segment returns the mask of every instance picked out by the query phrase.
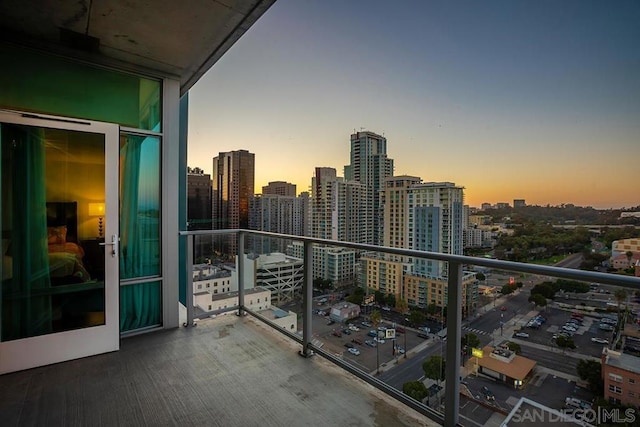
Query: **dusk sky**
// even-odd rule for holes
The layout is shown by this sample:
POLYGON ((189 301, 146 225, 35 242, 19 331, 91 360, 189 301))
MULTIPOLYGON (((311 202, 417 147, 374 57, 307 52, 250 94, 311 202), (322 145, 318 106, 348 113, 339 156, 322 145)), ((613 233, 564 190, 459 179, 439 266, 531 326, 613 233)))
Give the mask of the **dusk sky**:
POLYGON ((479 207, 481 203, 513 202, 514 197, 538 205, 568 203, 599 208, 640 206, 640 1, 539 0, 469 1, 280 0, 239 40, 191 91, 188 164, 211 173, 213 158, 220 152, 245 149, 256 155, 256 194, 271 180, 296 183, 298 192, 308 190, 315 166, 334 167, 342 177, 344 166, 349 163, 350 134, 363 128, 387 136, 387 155, 395 161, 395 175, 415 175, 426 181, 449 181, 465 187, 465 204, 479 207))

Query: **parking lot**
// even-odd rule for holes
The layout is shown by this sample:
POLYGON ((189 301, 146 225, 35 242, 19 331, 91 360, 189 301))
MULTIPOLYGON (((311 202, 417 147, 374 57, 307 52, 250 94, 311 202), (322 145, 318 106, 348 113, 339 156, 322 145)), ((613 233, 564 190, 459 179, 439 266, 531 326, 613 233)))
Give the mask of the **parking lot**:
POLYGON ((346 324, 331 322, 328 316, 314 314, 312 330, 315 338, 319 339, 323 344, 323 348, 341 356, 361 369, 367 372, 375 372, 378 362, 381 366, 394 362, 400 358, 405 357, 405 352, 409 351, 418 345, 426 342, 427 340, 418 336, 418 332, 398 325, 396 327, 396 339, 377 339, 376 334, 384 335, 384 328, 391 328, 395 325, 385 321, 378 324, 379 330, 361 318, 350 320, 351 328, 346 324), (361 353, 357 355, 349 352, 350 347, 356 348, 361 353), (394 344, 398 350, 394 352, 394 344))
POLYGON ((577 348, 574 350, 583 354, 596 357, 600 357, 605 340, 610 343, 612 336, 612 331, 606 331, 599 328, 600 322, 599 317, 586 315, 583 316, 580 324, 576 325, 575 331, 563 328, 572 318, 572 311, 549 307, 539 314, 547 320, 538 326, 525 326, 521 331, 529 335, 526 337, 515 337, 527 341, 554 347, 557 347, 555 339, 553 337, 564 331, 569 331, 570 336, 577 348), (596 341, 591 339, 596 337, 596 341))

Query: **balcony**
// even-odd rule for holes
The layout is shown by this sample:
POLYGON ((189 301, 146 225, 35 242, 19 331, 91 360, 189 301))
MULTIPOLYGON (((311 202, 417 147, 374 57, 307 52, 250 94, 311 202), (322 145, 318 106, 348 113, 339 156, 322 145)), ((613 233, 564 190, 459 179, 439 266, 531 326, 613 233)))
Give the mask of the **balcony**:
MULTIPOLYGON (((304 275, 301 335, 287 330, 248 308, 244 300, 245 288, 239 287, 238 306, 198 315, 202 320, 195 322, 191 292, 187 292, 186 327, 141 335, 122 339, 121 351, 0 376, 0 417, 5 425, 95 424, 176 425, 195 424, 228 426, 267 425, 342 425, 479 425, 463 414, 460 378, 461 373, 462 297, 462 268, 474 265, 520 273, 639 288, 640 282, 637 278, 480 258, 450 255, 244 230, 180 232, 187 243, 187 289, 193 289, 191 267, 194 257, 195 239, 224 234, 237 234, 239 253, 245 253, 247 237, 255 236, 304 242, 304 275), (313 334, 314 323, 312 278, 313 248, 315 244, 329 245, 448 262, 447 341, 440 341, 440 350, 446 357, 446 386, 438 398, 443 397, 442 405, 429 399, 430 406, 410 398, 399 390, 381 380, 382 376, 320 344, 313 334)), ((246 283, 243 272, 243 257, 239 257, 238 283, 246 283)))

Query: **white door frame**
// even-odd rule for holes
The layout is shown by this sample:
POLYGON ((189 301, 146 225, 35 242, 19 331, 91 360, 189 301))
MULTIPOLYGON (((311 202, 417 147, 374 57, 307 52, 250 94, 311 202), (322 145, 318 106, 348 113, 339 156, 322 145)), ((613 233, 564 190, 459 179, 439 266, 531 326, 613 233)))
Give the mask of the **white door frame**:
MULTIPOLYGON (((4 342, 0 342, 0 374, 56 363, 102 353, 119 350, 120 341, 119 328, 119 246, 105 246, 105 324, 4 342), (117 252, 113 255, 112 248, 117 252)), ((105 138, 105 242, 111 242, 113 235, 118 242, 119 226, 119 126, 115 124, 45 115, 0 110, 0 122, 39 127, 103 134, 105 138)))

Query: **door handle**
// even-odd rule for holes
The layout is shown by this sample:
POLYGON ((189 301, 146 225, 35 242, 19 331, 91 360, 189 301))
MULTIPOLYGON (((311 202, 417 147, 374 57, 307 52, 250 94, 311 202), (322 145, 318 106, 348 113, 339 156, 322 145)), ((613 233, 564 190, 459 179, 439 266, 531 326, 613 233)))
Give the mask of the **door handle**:
POLYGON ((103 242, 98 244, 101 246, 107 246, 107 245, 111 246, 111 253, 112 257, 116 257, 117 255, 117 251, 119 243, 119 239, 118 235, 114 234, 112 237, 111 242, 103 242))

